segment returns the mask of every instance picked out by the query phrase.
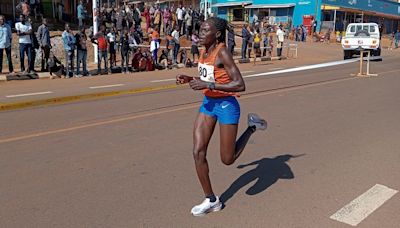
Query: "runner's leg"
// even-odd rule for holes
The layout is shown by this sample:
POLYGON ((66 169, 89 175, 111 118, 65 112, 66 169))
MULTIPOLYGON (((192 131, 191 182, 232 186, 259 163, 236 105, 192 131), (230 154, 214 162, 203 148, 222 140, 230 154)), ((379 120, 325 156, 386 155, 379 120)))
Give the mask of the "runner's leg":
POLYGON ((242 152, 247 144, 251 136, 255 131, 255 127, 248 127, 243 133, 237 141, 236 140, 237 135, 238 125, 234 124, 220 124, 220 152, 221 160, 225 165, 229 165, 233 164, 235 160, 239 157, 242 152))
POLYGON ((194 144, 193 153, 197 175, 202 186, 205 196, 213 195, 213 192, 209 176, 209 169, 207 159, 206 161, 207 148, 215 127, 216 123, 216 118, 206 115, 202 113, 199 113, 194 124, 193 139, 194 144))

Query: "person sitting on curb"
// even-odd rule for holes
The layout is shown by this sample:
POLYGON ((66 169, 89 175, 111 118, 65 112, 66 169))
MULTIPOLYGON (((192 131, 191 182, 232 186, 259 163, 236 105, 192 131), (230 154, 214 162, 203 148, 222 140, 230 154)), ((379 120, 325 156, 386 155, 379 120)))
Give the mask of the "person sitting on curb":
POLYGON ((62 61, 58 60, 52 51, 50 51, 49 56, 47 63, 50 75, 50 79, 54 79, 53 73, 58 77, 60 78, 64 76, 65 77, 64 65, 60 62, 62 61))

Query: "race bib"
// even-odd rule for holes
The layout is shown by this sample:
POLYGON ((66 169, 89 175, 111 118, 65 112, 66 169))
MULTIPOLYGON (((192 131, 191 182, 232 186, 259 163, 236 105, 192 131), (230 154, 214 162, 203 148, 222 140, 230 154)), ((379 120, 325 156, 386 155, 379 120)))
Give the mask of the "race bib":
POLYGON ((209 65, 200 63, 198 65, 198 69, 200 78, 202 81, 211 82, 215 82, 214 71, 214 66, 209 65))

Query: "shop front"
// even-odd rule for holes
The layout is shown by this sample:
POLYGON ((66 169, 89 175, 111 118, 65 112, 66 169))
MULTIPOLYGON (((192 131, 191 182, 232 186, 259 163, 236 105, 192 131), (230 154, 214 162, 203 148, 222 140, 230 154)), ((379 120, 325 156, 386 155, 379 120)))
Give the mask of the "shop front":
POLYGON ((218 0, 213 4, 212 5, 213 11, 216 11, 217 16, 227 20, 230 22, 249 22, 249 14, 250 10, 245 7, 253 3, 253 1, 233 0, 218 0))
POLYGON ((391 33, 397 30, 400 25, 400 3, 384 0, 368 0, 363 1, 351 0, 324 0, 321 5, 322 15, 322 30, 330 29, 334 31, 345 31, 347 26, 349 23, 366 22, 373 22, 379 24, 383 33, 391 33))

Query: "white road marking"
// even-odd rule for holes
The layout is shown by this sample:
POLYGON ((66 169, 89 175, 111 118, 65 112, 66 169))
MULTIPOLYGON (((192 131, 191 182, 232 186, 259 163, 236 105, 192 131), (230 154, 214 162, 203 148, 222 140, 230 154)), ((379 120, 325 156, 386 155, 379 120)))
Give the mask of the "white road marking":
POLYGON ((275 68, 271 68, 270 70, 280 70, 285 68, 279 67, 275 68))
POLYGON ((5 97, 10 98, 20 97, 27 96, 33 96, 37 95, 50 94, 54 92, 48 91, 44 92, 40 92, 32 93, 22 94, 12 95, 8 95, 5 97))
POLYGON ((241 71, 242 74, 247 73, 253 73, 255 71, 241 71))
POLYGON ((391 189, 383 185, 377 184, 371 188, 367 191, 342 208, 330 217, 331 219, 351 225, 356 226, 368 216, 382 205, 394 195, 399 191, 391 189))
POLYGON ((88 87, 91 89, 99 89, 103 88, 118 87, 125 85, 123 84, 113 84, 115 85, 110 85, 98 86, 88 87))
MULTIPOLYGON (((286 69, 278 67, 279 68, 273 68, 269 69, 275 71, 272 71, 261 73, 243 76, 243 78, 247 78, 264 76, 278 74, 287 73, 306 70, 315 69, 333 66, 351 63, 359 61, 359 58, 355 59, 353 59, 337 61, 325 63, 297 67, 286 69)), ((176 79, 175 78, 171 79, 166 79, 149 81, 152 83, 162 82, 169 81, 175 81, 176 79)), ((242 74, 247 73, 251 73, 255 71, 241 71, 242 74)))
POLYGON ((287 69, 280 70, 269 72, 262 73, 250 75, 245 76, 244 78, 258 77, 270 75, 278 74, 295 72, 300 71, 315 69, 333 66, 346 64, 359 61, 359 59, 351 59, 349 60, 344 60, 331 62, 318 64, 311 65, 298 67, 287 69))
POLYGON ((173 81, 177 80, 174 78, 172 79, 167 79, 159 80, 149 81, 152 83, 162 82, 169 81, 173 81))

